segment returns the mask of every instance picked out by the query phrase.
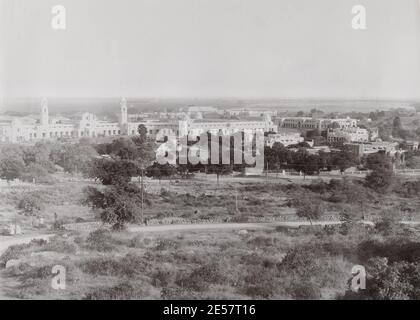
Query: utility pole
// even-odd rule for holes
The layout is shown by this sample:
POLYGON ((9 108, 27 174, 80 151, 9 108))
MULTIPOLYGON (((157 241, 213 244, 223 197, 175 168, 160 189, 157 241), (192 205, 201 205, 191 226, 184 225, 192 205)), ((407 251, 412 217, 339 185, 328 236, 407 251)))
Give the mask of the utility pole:
POLYGON ((235 187, 235 209, 237 214, 239 212, 238 207, 238 192, 236 184, 235 187))
POLYGON ((144 223, 144 186, 143 181, 144 171, 145 170, 141 169, 141 222, 144 223))
POLYGON ((266 161, 266 182, 268 185, 268 167, 269 165, 268 161, 266 161))

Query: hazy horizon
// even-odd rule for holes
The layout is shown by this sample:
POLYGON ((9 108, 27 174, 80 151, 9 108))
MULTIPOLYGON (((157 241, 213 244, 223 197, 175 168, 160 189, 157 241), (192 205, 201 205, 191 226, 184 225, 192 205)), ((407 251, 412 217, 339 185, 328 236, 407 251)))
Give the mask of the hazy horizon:
MULTIPOLYGON (((275 109, 279 111, 286 112, 308 111, 314 108, 327 112, 368 112, 378 110, 385 110, 414 107, 420 111, 420 101, 408 100, 382 99, 322 99, 318 98, 308 99, 217 99, 213 98, 205 99, 174 98, 176 99, 164 98, 139 98, 127 97, 127 102, 130 110, 157 110, 164 111, 165 108, 176 109, 192 106, 210 106, 222 109, 235 108, 242 108, 258 110, 261 109, 275 109)), ((120 99, 118 96, 111 98, 53 98, 48 100, 51 113, 64 113, 85 111, 94 112, 118 112, 120 99)), ((6 104, 0 112, 38 113, 40 109, 40 105, 41 99, 35 98, 22 98, 10 104, 6 104)))

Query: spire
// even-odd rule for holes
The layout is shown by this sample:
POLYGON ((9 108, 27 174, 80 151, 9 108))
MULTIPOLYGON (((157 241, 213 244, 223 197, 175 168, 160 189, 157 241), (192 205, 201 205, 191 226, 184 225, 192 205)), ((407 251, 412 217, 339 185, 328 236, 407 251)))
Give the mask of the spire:
POLYGON ((48 103, 48 99, 44 97, 41 102, 41 125, 48 125, 49 123, 49 116, 48 103))
POLYGON ((127 105, 127 101, 125 97, 123 97, 120 102, 120 125, 126 125, 128 122, 128 116, 127 105))

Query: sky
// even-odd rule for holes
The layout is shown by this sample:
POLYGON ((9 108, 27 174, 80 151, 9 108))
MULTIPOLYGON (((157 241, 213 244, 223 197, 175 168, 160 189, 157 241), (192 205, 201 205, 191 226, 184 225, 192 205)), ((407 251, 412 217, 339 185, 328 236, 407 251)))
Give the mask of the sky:
POLYGON ((33 97, 127 97, 196 98, 373 98, 420 99, 420 0, 168 0, 0 0, 0 96, 4 98, 33 97), (58 4, 66 7, 67 29, 59 31, 51 29, 51 8, 58 4), (355 31, 352 27, 352 6, 363 4, 367 11, 367 29, 355 31))

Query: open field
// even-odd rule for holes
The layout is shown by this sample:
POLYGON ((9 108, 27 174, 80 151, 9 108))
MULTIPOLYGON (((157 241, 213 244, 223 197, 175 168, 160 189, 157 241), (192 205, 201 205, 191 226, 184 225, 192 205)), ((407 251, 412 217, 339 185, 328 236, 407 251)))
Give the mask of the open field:
MULTIPOLYGON (((229 299, 264 298, 293 298, 293 279, 279 266, 289 250, 299 244, 308 244, 314 241, 315 235, 299 237, 287 232, 258 230, 245 233, 229 231, 166 232, 154 234, 96 233, 96 236, 74 235, 52 238, 50 243, 36 242, 9 252, 19 263, 2 271, 3 278, 17 280, 19 284, 6 290, 6 294, 12 298, 37 299, 122 299, 199 298, 229 299), (58 264, 65 266, 67 271, 67 290, 59 291, 51 289, 51 267, 58 264)), ((352 266, 341 257, 329 257, 313 263, 321 265, 326 262, 331 273, 323 279, 321 294, 325 299, 335 292, 346 290, 347 272, 352 266)))
MULTIPOLYGON (((269 230, 225 230, 167 231, 148 233, 109 232, 104 230, 91 233, 63 233, 47 242, 34 240, 31 244, 11 247, 0 259, 0 263, 13 258, 13 264, 0 272, 7 286, 3 291, 8 298, 29 299, 248 299, 333 299, 346 292, 352 266, 367 259, 364 245, 370 241, 388 241, 380 233, 355 225, 349 231, 348 227, 324 227, 290 229, 282 227, 269 230), (51 288, 52 268, 56 265, 64 266, 66 271, 66 290, 55 290, 51 288)), ((418 230, 412 228, 401 229, 400 233, 418 238, 418 230)), ((411 254, 419 255, 417 247, 411 254)))
MULTIPOLYGON (((403 237, 400 241, 417 241, 419 236, 417 227, 409 221, 420 221, 420 198, 393 192, 383 194, 364 188, 359 180, 337 179, 315 177, 294 179, 270 177, 222 177, 218 187, 215 176, 198 175, 190 179, 157 180, 145 179, 147 194, 144 213, 149 225, 130 224, 127 231, 110 232, 108 226, 99 224, 97 214, 81 204, 86 186, 102 187, 93 181, 65 175, 55 177, 55 183, 43 185, 13 183, 0 185, 1 224, 19 223, 25 234, 20 236, 4 236, 0 238, 0 283, 2 287, 0 298, 15 299, 273 299, 333 299, 345 295, 352 265, 369 262, 363 250, 367 241, 387 242, 394 237, 403 237), (310 222, 297 217, 295 208, 289 204, 291 200, 309 195, 320 199, 324 215, 312 226, 310 222), (17 208, 18 199, 26 192, 38 192, 46 206, 39 215, 44 219, 42 224, 31 225, 29 217, 24 217, 17 208), (406 225, 400 225, 392 229, 392 238, 367 220, 376 220, 385 210, 393 211, 400 220, 406 220, 406 225), (64 266, 66 271, 66 290, 56 290, 51 287, 52 267, 57 265, 64 266), (354 219, 364 219, 365 224, 351 223, 338 224, 343 214, 350 215, 354 219), (76 226, 73 228, 53 228, 56 214, 60 226, 76 226), (92 222, 95 228, 83 228, 92 222), (325 221, 324 226, 318 221, 325 221)), ((417 248, 411 254, 417 254, 417 248)))
MULTIPOLYGON (((368 217, 377 215, 386 208, 398 211, 402 220, 419 220, 420 200, 415 197, 408 198, 395 193, 383 195, 365 190, 359 200, 357 192, 333 190, 322 195, 311 189, 319 183, 329 183, 332 177, 310 177, 305 180, 301 177, 289 178, 271 176, 268 180, 264 177, 251 177, 225 176, 220 178, 220 186, 216 182, 216 177, 212 175, 197 175, 190 179, 157 180, 146 178, 144 182, 147 194, 144 207, 144 214, 149 224, 182 223, 188 221, 195 223, 214 221, 214 223, 233 222, 266 222, 275 220, 284 221, 299 221, 295 214, 295 209, 289 205, 290 199, 309 192, 315 196, 321 196, 323 202, 324 220, 338 218, 342 210, 350 205, 361 215, 368 217), (343 203, 343 197, 349 199, 343 203)), ((0 226, 16 223, 22 226, 26 233, 46 233, 54 222, 56 216, 60 225, 97 221, 97 214, 89 208, 81 204, 84 194, 84 188, 88 186, 101 187, 96 182, 65 175, 56 177, 54 184, 35 184, 13 182, 9 185, 4 183, 0 185, 0 226), (17 207, 20 198, 27 192, 34 192, 39 195, 45 205, 39 215, 42 219, 42 223, 36 223, 31 227, 31 218, 23 215, 17 207)), ((344 181, 342 176, 336 181, 344 181)))

